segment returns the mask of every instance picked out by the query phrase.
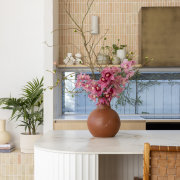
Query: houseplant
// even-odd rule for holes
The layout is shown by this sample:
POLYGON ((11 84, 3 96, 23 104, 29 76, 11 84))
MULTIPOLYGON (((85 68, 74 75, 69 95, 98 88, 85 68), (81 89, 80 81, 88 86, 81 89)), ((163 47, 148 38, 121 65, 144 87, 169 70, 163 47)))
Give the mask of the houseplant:
POLYGON ((113 54, 120 58, 122 60, 124 60, 126 57, 126 49, 124 49, 128 46, 126 45, 121 45, 119 44, 120 40, 119 38, 118 40, 118 44, 113 44, 112 48, 113 46, 113 54))
POLYGON ((118 115, 115 111, 111 109, 110 103, 113 98, 116 97, 118 98, 121 93, 125 90, 125 87, 128 82, 135 72, 133 68, 135 61, 126 59, 121 63, 120 67, 105 67, 102 71, 98 80, 94 80, 93 78, 86 74, 79 74, 77 77, 76 88, 81 88, 87 92, 90 99, 96 102, 97 100, 97 109, 91 112, 88 118, 88 122, 87 122, 89 130, 93 136, 98 137, 114 137, 119 130, 120 126, 120 120, 118 115))
POLYGON ((18 126, 20 126, 24 127, 25 132, 20 135, 20 142, 21 152, 28 153, 34 152, 33 151, 34 142, 42 135, 37 132, 38 125, 39 126, 43 124, 43 77, 39 80, 36 78, 26 84, 22 90, 22 92, 21 97, 17 98, 9 97, 11 98, 1 98, 0 101, 0 106, 2 106, 2 109, 11 110, 12 112, 10 119, 18 121, 18 126))

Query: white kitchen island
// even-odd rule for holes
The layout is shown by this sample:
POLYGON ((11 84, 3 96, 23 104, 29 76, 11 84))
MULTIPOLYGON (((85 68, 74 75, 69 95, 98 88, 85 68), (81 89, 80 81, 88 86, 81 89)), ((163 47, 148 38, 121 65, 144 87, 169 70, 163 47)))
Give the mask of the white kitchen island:
POLYGON ((64 131, 53 131, 45 135, 35 144, 35 180, 133 180, 135 176, 142 177, 143 173, 143 155, 144 143, 148 142, 152 145, 157 145, 180 146, 180 131, 146 131, 142 130, 134 131, 120 131, 114 138, 95 138, 87 131, 75 131, 68 130, 64 131))

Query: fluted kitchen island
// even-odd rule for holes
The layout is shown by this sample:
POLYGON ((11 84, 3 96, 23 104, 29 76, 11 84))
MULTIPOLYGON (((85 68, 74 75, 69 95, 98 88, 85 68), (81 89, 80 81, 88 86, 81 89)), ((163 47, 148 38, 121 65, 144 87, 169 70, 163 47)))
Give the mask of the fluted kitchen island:
POLYGON ((143 173, 143 153, 144 143, 147 142, 154 145, 159 145, 180 146, 180 131, 147 131, 143 130, 133 131, 120 131, 114 138, 95 138, 87 131, 74 131, 69 130, 65 131, 52 131, 45 135, 35 144, 35 180, 110 180, 132 180, 135 176, 142 177, 143 173))

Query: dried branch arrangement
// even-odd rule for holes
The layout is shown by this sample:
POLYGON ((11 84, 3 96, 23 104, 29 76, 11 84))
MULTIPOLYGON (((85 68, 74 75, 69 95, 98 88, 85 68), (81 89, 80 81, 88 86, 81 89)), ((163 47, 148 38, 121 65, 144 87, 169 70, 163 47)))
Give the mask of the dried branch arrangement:
MULTIPOLYGON (((87 0, 86 6, 87 5, 86 11, 82 19, 81 23, 78 24, 78 23, 74 17, 73 16, 70 9, 71 4, 67 1, 65 4, 65 11, 68 16, 71 20, 74 26, 65 30, 74 30, 75 33, 79 33, 79 34, 81 37, 83 42, 83 46, 86 54, 83 55, 83 64, 87 65, 90 69, 93 75, 95 71, 95 65, 97 68, 96 59, 97 61, 97 56, 99 52, 97 53, 96 49, 98 45, 101 41, 106 41, 106 35, 108 31, 107 29, 104 34, 101 36, 97 38, 93 37, 93 34, 91 34, 91 30, 85 30, 85 21, 87 17, 87 16, 90 11, 95 0, 87 0), (88 37, 87 34, 87 33, 89 33, 88 37)), ((99 68, 102 69, 101 65, 99 65, 99 68)))

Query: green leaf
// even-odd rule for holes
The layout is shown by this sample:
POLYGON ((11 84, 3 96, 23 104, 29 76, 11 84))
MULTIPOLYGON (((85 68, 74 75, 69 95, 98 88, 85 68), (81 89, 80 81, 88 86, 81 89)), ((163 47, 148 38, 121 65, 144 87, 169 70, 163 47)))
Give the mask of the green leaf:
POLYGON ((27 83, 22 90, 22 96, 19 98, 11 98, 13 97, 7 98, 0 98, 0 105, 2 109, 6 109, 11 111, 12 112, 11 115, 10 120, 15 120, 20 122, 21 123, 17 126, 21 126, 25 127, 25 132, 28 128, 28 130, 30 134, 32 130, 33 129, 31 128, 36 126, 36 122, 38 122, 39 125, 43 123, 43 106, 42 108, 43 102, 43 90, 44 92, 43 85, 43 78, 42 78, 39 80, 36 78, 31 81, 27 82, 27 83))

